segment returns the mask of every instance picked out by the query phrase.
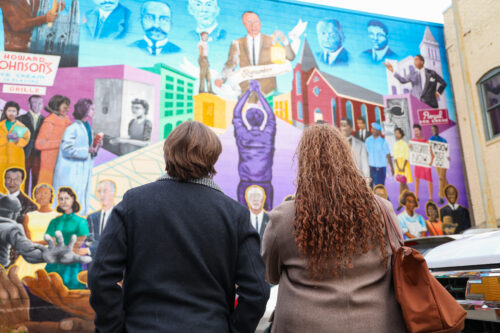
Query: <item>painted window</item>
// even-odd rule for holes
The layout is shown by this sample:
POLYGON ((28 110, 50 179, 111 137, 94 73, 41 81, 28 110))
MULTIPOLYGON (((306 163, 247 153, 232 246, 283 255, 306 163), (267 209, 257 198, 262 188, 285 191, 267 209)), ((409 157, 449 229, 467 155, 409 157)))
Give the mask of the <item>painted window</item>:
POLYGON ((303 120, 303 114, 302 103, 299 101, 297 104, 298 115, 298 119, 301 120, 303 120))
POLYGON ((296 90, 298 95, 302 94, 301 79, 301 75, 300 71, 297 71, 296 74, 296 90))
POLYGON ((168 136, 171 132, 173 128, 171 127, 173 127, 171 123, 166 123, 164 126, 164 133, 163 137, 165 138, 169 137, 168 136))
POLYGON ((376 121, 378 124, 381 124, 381 111, 379 107, 376 107, 375 109, 375 113, 376 121))
POLYGON ((363 118, 365 121, 365 128, 370 128, 369 123, 368 115, 367 112, 367 108, 365 104, 362 104, 361 107, 361 114, 363 118))
POLYGON ((319 95, 321 91, 319 87, 315 87, 313 90, 313 92, 316 96, 320 96, 319 95))
POLYGON ((478 86, 480 94, 482 114, 486 132, 485 130, 486 139, 489 140, 494 138, 500 135, 500 67, 494 69, 489 72, 479 81, 478 86))
POLYGON ((335 99, 333 99, 331 100, 332 114, 332 121, 334 125, 337 125, 337 104, 335 99))
POLYGON ((313 80, 315 82, 319 81, 319 77, 317 76, 315 76, 313 80))
POLYGON ((323 115, 321 109, 317 108, 316 107, 314 114, 314 122, 316 123, 318 121, 323 120, 323 115))
POLYGON ((353 106, 351 101, 347 101, 345 106, 346 108, 346 118, 349 119, 353 124, 353 117, 354 119, 353 110, 353 106))

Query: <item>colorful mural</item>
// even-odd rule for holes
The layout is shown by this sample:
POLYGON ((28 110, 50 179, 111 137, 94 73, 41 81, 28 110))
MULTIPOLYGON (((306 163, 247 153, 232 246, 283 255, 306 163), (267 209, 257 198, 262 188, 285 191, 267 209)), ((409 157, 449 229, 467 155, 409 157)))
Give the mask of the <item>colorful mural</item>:
POLYGON ((339 128, 348 139, 360 172, 377 194, 393 202, 406 238, 456 233, 471 227, 452 94, 442 25, 304 4, 294 1, 174 0, 0 0, 3 23, 0 28, 0 235, 0 288, 16 288, 21 298, 0 303, 0 332, 62 332, 67 331, 90 332, 94 329, 85 278, 102 231, 113 208, 129 188, 157 180, 164 173, 163 141, 181 122, 193 120, 203 122, 218 134, 223 146, 215 179, 225 193, 249 208, 252 224, 262 236, 272 208, 293 197, 295 172, 294 153, 303 129, 316 123, 328 123, 339 128), (1 317, 10 311, 18 311, 15 316, 1 317))

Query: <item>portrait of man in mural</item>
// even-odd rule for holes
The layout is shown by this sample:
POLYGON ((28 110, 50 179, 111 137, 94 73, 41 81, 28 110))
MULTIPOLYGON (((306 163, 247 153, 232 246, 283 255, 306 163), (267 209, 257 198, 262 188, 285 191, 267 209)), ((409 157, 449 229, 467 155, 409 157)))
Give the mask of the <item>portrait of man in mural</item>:
POLYGON ((318 38, 318 42, 322 50, 316 54, 317 57, 321 63, 329 66, 346 65, 349 63, 349 52, 344 47, 343 43, 345 39, 342 26, 338 20, 334 19, 324 19, 317 22, 316 30, 318 38))
POLYGON ((449 204, 440 209, 440 215, 444 223, 445 217, 450 216, 453 222, 457 224, 456 228, 455 233, 459 233, 470 228, 471 226, 470 215, 468 209, 462 206, 457 203, 459 197, 459 193, 456 187, 450 184, 445 189, 445 196, 449 204))
MULTIPOLYGON (((27 0, 23 1, 15 0, 2 0, 0 3, 0 8, 2 9, 4 22, 5 50, 7 51, 22 52, 28 52, 33 30, 36 26, 44 25, 55 21, 58 15, 58 11, 49 11, 46 13, 37 16, 40 5, 40 0, 27 0)), ((64 9, 65 4, 63 0, 58 3, 60 10, 64 9)))
POLYGON ((356 121, 359 130, 355 132, 355 137, 363 142, 365 142, 367 138, 371 136, 370 130, 366 129, 366 122, 364 118, 363 117, 359 117, 356 121))
POLYGON ((76 237, 70 237, 71 241, 65 246, 61 232, 55 235, 56 243, 49 237, 45 237, 48 247, 33 242, 26 238, 22 225, 16 222, 22 210, 21 202, 15 197, 7 195, 0 197, 0 240, 0 265, 7 267, 11 263, 9 256, 11 247, 21 254, 27 262, 34 263, 39 263, 43 262, 52 263, 57 263, 62 265, 66 265, 78 263, 86 263, 90 262, 91 258, 87 256, 81 256, 73 252, 73 247, 76 241, 76 237))
POLYGON ((392 64, 385 62, 384 65, 390 72, 394 73, 394 77, 401 83, 411 83, 412 87, 411 94, 418 98, 423 102, 433 108, 438 108, 438 98, 444 91, 447 85, 443 78, 433 70, 424 67, 425 61, 424 57, 421 55, 416 55, 414 58, 414 62, 415 70, 408 72, 405 77, 395 72, 392 64))
POLYGON ((101 209, 93 213, 88 215, 87 219, 89 228, 89 235, 85 242, 90 251, 91 255, 95 254, 99 243, 100 236, 112 211, 115 204, 116 190, 116 185, 114 181, 110 180, 101 180, 98 185, 97 190, 97 197, 101 207, 101 209))
POLYGON ((372 135, 366 139, 365 143, 368 154, 368 161, 370 169, 370 177, 372 180, 372 187, 380 184, 385 185, 387 167, 387 163, 391 169, 391 174, 395 174, 389 147, 385 139, 381 135, 382 127, 377 123, 372 123, 372 135))
POLYGON ((388 200, 388 195, 387 190, 385 186, 381 184, 377 185, 373 188, 373 193, 378 196, 387 200, 388 200))
POLYGON ((217 0, 188 0, 188 11, 195 19, 197 23, 196 29, 192 30, 190 33, 195 40, 200 40, 200 35, 203 31, 208 33, 208 41, 215 41, 224 40, 227 34, 226 30, 222 29, 217 20, 217 18, 220 12, 220 8, 217 0))
POLYGON ((131 109, 133 117, 128 126, 128 137, 119 137, 110 139, 110 145, 120 145, 120 156, 137 150, 150 144, 152 129, 152 122, 147 117, 149 110, 149 104, 147 101, 140 99, 133 99, 131 105, 131 109))
POLYGON ((351 121, 347 118, 343 118, 340 123, 342 132, 347 139, 350 144, 352 153, 359 170, 361 171, 363 176, 368 180, 370 177, 370 168, 368 162, 368 154, 364 142, 358 139, 352 135, 353 129, 351 121))
POLYGON ((17 217, 17 221, 19 224, 23 224, 24 218, 27 213, 37 210, 36 204, 27 196, 23 192, 21 188, 25 178, 25 172, 23 169, 15 168, 11 168, 6 170, 4 178, 4 185, 7 189, 7 195, 10 197, 15 198, 19 201, 21 205, 21 209, 17 217))
POLYGON ((273 200, 272 169, 275 149, 276 123, 276 118, 270 106, 260 90, 258 81, 252 80, 250 83, 250 90, 244 93, 235 107, 234 111, 233 120, 234 132, 239 155, 238 171, 240 179, 237 190, 237 196, 239 203, 246 204, 245 194, 248 187, 253 185, 257 185, 264 189, 266 196, 264 210, 272 210, 273 200), (248 104, 246 114, 243 114, 244 107, 248 100, 251 93, 257 94, 261 105, 248 104))
POLYGON ((213 93, 210 72, 208 56, 209 52, 209 47, 208 40, 209 36, 207 32, 202 32, 200 35, 201 40, 198 44, 199 57, 198 61, 200 66, 200 82, 199 93, 203 93, 207 91, 205 91, 205 82, 206 82, 209 93, 213 93))
MULTIPOLYGON (((447 185, 448 185, 447 174, 447 168, 435 167, 439 180, 439 203, 440 205, 444 203, 444 190, 447 185)), ((437 125, 432 125, 432 134, 433 134, 429 139, 429 141, 434 141, 443 143, 447 143, 446 139, 439 135, 439 129, 437 125)))
POLYGON ((25 189, 27 193, 31 193, 32 189, 35 188, 38 183, 38 178, 40 170, 40 151, 35 148, 35 142, 41 127, 45 118, 41 113, 43 109, 43 98, 39 95, 33 95, 28 98, 29 107, 29 111, 25 114, 18 117, 18 120, 24 124, 29 130, 31 134, 28 144, 24 149, 25 155, 25 166, 26 174, 25 189))
POLYGON ((264 205, 266 197, 265 190, 261 187, 256 185, 252 185, 247 188, 245 192, 245 199, 250 211, 250 219, 251 223, 262 238, 266 227, 269 220, 269 215, 264 209, 264 205))
MULTIPOLYGON (((273 36, 266 35, 261 33, 261 21, 258 14, 247 10, 242 17, 243 24, 247 31, 247 36, 241 38, 233 41, 230 48, 228 58, 222 71, 222 78, 216 80, 215 83, 219 88, 225 83, 230 73, 238 67, 242 68, 252 66, 272 64, 271 57, 271 48, 275 39, 278 38, 282 41, 284 46, 287 60, 292 61, 295 59, 295 54, 288 40, 282 32, 278 30, 274 32, 273 36)), ((267 78, 262 78, 258 80, 262 92, 265 96, 277 88, 276 77, 269 77, 267 78)), ((243 94, 249 89, 249 81, 244 81, 239 84, 243 94)), ((254 102, 259 99, 254 94, 249 101, 254 102)))
POLYGON ((144 51, 153 56, 174 53, 181 51, 180 47, 169 41, 169 33, 172 25, 171 18, 172 17, 171 6, 163 0, 148 0, 143 3, 141 7, 140 14, 141 25, 144 32, 144 37, 130 45, 136 47, 144 51))
POLYGON ((121 4, 119 0, 93 0, 96 6, 95 8, 87 12, 83 20, 91 39, 120 39, 126 36, 128 30, 131 11, 128 8, 121 4))
POLYGON ((366 50, 361 53, 361 58, 365 60, 369 61, 373 63, 379 63, 386 60, 386 58, 393 59, 397 58, 397 54, 392 51, 389 46, 389 31, 386 25, 382 22, 378 20, 370 20, 367 26, 368 36, 372 44, 371 48, 366 50))

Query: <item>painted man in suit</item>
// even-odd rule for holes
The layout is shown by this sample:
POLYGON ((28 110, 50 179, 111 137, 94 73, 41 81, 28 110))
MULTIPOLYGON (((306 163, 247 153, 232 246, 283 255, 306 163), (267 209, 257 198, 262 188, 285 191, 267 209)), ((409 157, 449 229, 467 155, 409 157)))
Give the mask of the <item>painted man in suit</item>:
POLYGON ((263 188, 257 185, 252 185, 247 188, 245 192, 245 198, 250 211, 250 221, 252 225, 256 230, 259 234, 262 240, 265 229, 269 220, 269 215, 264 209, 264 204, 266 200, 266 196, 265 192, 263 188))
POLYGON ((364 118, 362 117, 360 117, 356 120, 359 130, 355 132, 355 137, 363 142, 365 142, 367 138, 371 136, 371 135, 370 131, 366 129, 366 123, 364 118))
POLYGON ((470 215, 468 209, 458 204, 459 193, 456 187, 452 185, 446 186, 444 191, 448 204, 440 209, 440 215, 444 222, 445 217, 451 216, 453 222, 458 225, 456 228, 455 233, 460 233, 470 228, 471 226, 470 215))
MULTIPOLYGON (((59 14, 50 11, 44 15, 40 16, 36 16, 40 6, 40 0, 0 0, 0 7, 3 13, 3 18, 5 41, 5 51, 22 52, 29 52, 30 43, 33 31, 35 27, 54 22, 59 14)), ((60 10, 64 10, 64 1, 60 0, 58 4, 60 10)))
POLYGON ((31 109, 25 114, 19 117, 18 120, 24 124, 29 130, 31 134, 28 145, 24 148, 25 156, 25 165, 26 177, 25 188, 27 192, 31 194, 32 189, 34 189, 38 183, 38 177, 40 169, 40 156, 41 152, 35 148, 35 142, 45 117, 41 113, 43 106, 43 98, 38 95, 31 95, 28 100, 31 109))
POLYGON ((205 32, 209 33, 208 41, 215 41, 224 40, 227 34, 226 30, 222 29, 217 20, 217 18, 220 12, 220 8, 217 0, 188 0, 188 12, 196 19, 197 25, 196 29, 189 32, 197 42, 200 40, 200 33, 205 32))
POLYGON ((130 16, 131 12, 128 8, 119 3, 119 0, 94 0, 96 7, 86 13, 85 24, 92 39, 121 39, 127 34, 130 16))
POLYGON ((180 52, 181 48, 169 41, 169 32, 171 28, 171 18, 172 14, 170 5, 162 0, 148 0, 143 3, 140 10, 141 18, 141 24, 145 34, 143 39, 137 41, 130 45, 130 46, 138 48, 153 56, 180 52))
POLYGON ((372 48, 366 50, 361 54, 361 58, 362 58, 373 63, 379 63, 385 60, 386 58, 393 59, 397 58, 397 54, 392 51, 389 46, 389 32, 387 26, 379 20, 370 20, 367 27, 368 31, 368 36, 372 43, 372 48))
POLYGON ((103 180, 99 182, 97 190, 97 196, 102 208, 95 213, 89 214, 87 218, 89 229, 89 234, 86 243, 90 250, 90 254, 94 256, 98 247, 100 236, 105 227, 109 217, 112 212, 115 203, 116 189, 116 184, 110 180, 103 180))
POLYGON ((351 147, 352 153, 358 168, 362 173, 365 178, 368 182, 370 175, 370 170, 368 162, 368 154, 364 142, 358 139, 352 135, 353 129, 351 121, 347 118, 343 118, 340 123, 342 132, 347 139, 351 147))
POLYGON ((338 20, 332 19, 319 20, 316 27, 318 39, 318 42, 322 50, 316 54, 320 62, 328 66, 348 65, 349 60, 349 52, 344 48, 343 43, 345 39, 342 26, 338 20))
POLYGON ((8 191, 7 195, 13 198, 17 198, 21 204, 22 207, 20 213, 17 217, 17 222, 23 225, 25 215, 30 212, 37 210, 36 204, 27 196, 22 192, 21 187, 25 178, 25 171, 21 169, 17 168, 11 168, 6 170, 4 178, 4 184, 8 191))
POLYGON ((404 77, 394 72, 393 66, 389 63, 384 63, 388 70, 394 73, 394 77, 403 84, 410 82, 412 86, 411 94, 433 108, 438 108, 438 99, 445 89, 447 85, 443 78, 433 70, 424 68, 425 58, 421 55, 416 55, 414 59, 415 71, 411 71, 404 77))
MULTIPOLYGON (((230 48, 228 59, 222 72, 222 78, 215 81, 216 86, 221 87, 229 75, 238 65, 240 68, 261 65, 267 65, 272 64, 271 59, 271 47, 273 44, 273 36, 265 35, 261 33, 261 22, 259 17, 255 12, 248 11, 243 14, 242 19, 244 25, 247 30, 247 36, 241 38, 233 41, 230 48)), ((276 77, 270 77, 264 78, 258 80, 262 92, 265 96, 277 88, 276 77)), ((286 51, 286 59, 290 61, 294 61, 295 55, 288 40, 281 31, 274 31, 275 38, 279 38, 283 43, 286 51)), ((243 95, 249 88, 249 81, 240 82, 241 91, 243 95)), ((254 93, 249 101, 252 103, 258 100, 257 96, 254 93)))

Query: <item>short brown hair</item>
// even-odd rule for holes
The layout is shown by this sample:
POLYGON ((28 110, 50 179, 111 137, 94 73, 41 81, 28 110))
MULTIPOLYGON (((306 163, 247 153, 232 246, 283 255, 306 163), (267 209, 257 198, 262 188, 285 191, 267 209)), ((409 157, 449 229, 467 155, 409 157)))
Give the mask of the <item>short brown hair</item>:
POLYGON ((164 144, 164 156, 168 175, 181 181, 186 181, 192 179, 197 179, 214 176, 216 173, 214 166, 222 150, 222 145, 217 135, 205 125, 199 122, 193 121, 187 121, 178 126, 167 138, 164 144))

